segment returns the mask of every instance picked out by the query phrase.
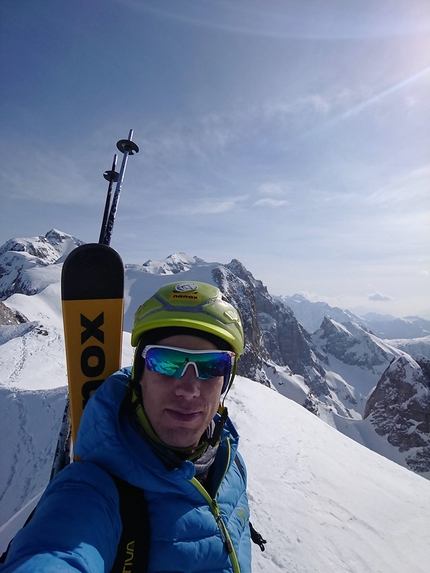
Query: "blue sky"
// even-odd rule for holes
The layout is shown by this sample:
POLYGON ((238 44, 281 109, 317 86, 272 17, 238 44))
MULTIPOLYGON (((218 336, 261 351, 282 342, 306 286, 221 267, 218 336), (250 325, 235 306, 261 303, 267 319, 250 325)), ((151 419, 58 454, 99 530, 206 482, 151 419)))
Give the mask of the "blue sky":
POLYGON ((212 261, 227 262, 236 257, 275 294, 301 293, 346 308, 363 307, 397 315, 430 312, 430 196, 430 3, 426 0, 85 0, 2 0, 0 7, 1 135, 0 244, 13 237, 42 235, 54 227, 89 242, 98 240, 107 186, 101 174, 111 166, 116 141, 132 130, 141 153, 130 158, 111 244, 127 262, 139 263, 181 251, 212 261))

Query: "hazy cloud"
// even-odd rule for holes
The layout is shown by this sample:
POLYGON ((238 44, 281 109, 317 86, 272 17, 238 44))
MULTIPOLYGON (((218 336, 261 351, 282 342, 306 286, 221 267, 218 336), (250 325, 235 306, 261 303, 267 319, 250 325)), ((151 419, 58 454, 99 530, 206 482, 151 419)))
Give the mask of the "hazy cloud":
POLYGON ((259 187, 259 190, 262 194, 267 195, 273 195, 277 196, 285 194, 285 190, 283 185, 278 183, 265 183, 259 187))
POLYGON ((274 208, 282 206, 288 204, 287 200, 283 198, 286 194, 287 184, 283 183, 275 182, 267 182, 259 186, 258 191, 265 197, 255 201, 253 205, 257 207, 269 207, 274 208))
POLYGON ((372 205, 381 205, 397 203, 410 203, 414 200, 414 204, 418 204, 416 200, 425 200, 428 194, 429 181, 430 177, 430 164, 428 164, 398 176, 383 187, 370 194, 367 199, 368 203, 372 205))
POLYGON ((261 207, 279 207, 288 203, 288 201, 286 200, 277 199, 269 198, 265 198, 259 200, 254 203, 254 206, 261 207))
POLYGON ((238 204, 246 200, 249 196, 240 196, 217 201, 215 200, 206 201, 197 206, 193 208, 190 212, 194 214, 214 214, 226 212, 237 208, 238 204))
POLYGON ((384 302, 393 300, 392 298, 387 295, 384 295, 378 292, 374 293, 376 294, 369 295, 368 299, 373 301, 384 302))

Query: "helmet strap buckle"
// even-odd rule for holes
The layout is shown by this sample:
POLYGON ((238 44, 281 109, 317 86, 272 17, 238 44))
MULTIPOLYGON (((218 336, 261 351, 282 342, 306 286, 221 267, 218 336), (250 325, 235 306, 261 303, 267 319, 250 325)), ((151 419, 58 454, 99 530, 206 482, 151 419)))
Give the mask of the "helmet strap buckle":
POLYGON ((225 406, 221 406, 219 411, 220 415, 219 419, 215 423, 215 427, 213 433, 211 437, 208 441, 208 444, 213 447, 219 442, 225 424, 228 418, 228 411, 225 406))

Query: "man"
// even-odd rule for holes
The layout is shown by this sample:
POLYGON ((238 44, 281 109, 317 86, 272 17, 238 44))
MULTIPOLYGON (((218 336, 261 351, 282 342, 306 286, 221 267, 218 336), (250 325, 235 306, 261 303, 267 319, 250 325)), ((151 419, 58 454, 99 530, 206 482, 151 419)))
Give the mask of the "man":
MULTIPOLYGON (((244 347, 242 324, 237 310, 226 302, 217 288, 209 284, 176 282, 165 285, 137 310, 131 340, 136 349, 133 367, 123 369, 106 380, 89 401, 82 418, 74 451, 79 461, 62 470, 49 485, 28 525, 18 533, 12 545, 2 572, 108 572, 112 570, 123 527, 117 483, 118 478, 144 492, 150 534, 146 570, 150 572, 251 572, 249 516, 244 465, 237 452, 238 436, 223 404, 234 377, 238 358, 244 347)), ((134 542, 127 546, 131 562, 134 554, 134 542)), ((129 571, 129 563, 124 563, 123 571, 129 571)))

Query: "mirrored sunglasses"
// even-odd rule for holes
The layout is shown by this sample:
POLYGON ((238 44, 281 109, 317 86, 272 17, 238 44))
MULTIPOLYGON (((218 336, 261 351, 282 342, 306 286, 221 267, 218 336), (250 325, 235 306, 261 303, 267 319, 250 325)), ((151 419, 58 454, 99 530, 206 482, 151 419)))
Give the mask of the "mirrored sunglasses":
POLYGON ((145 360, 145 365, 149 371, 156 372, 170 377, 179 378, 183 376, 187 367, 191 364, 194 367, 196 375, 200 380, 205 380, 216 377, 223 376, 224 380, 223 392, 227 386, 235 364, 235 353, 231 351, 217 350, 189 350, 157 345, 149 345, 144 348, 142 356, 145 360))

